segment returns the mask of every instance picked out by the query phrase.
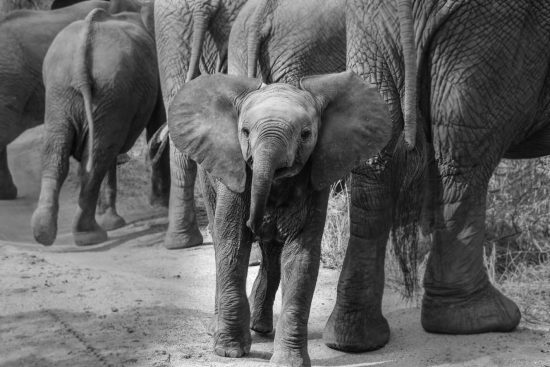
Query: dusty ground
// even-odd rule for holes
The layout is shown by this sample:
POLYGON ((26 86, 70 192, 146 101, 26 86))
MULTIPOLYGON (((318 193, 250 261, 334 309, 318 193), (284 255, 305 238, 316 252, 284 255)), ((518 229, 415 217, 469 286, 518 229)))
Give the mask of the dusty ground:
MULTIPOLYGON (((28 134, 10 147, 10 160, 20 192, 18 201, 0 202, 0 366, 167 366, 257 366, 267 362, 273 349, 273 334, 266 338, 254 334, 251 355, 243 359, 220 358, 211 352, 211 342, 205 331, 213 311, 214 259, 212 245, 177 251, 166 251, 160 243, 167 223, 161 212, 153 210, 144 203, 145 194, 130 203, 124 203, 138 184, 128 186, 120 199, 121 212, 131 224, 110 234, 110 241, 96 246, 81 248, 74 246, 69 231, 74 208, 76 181, 72 175, 63 192, 58 241, 49 249, 33 242, 29 221, 38 194, 39 154, 36 150, 35 135, 28 134)), ((314 366, 550 366, 550 331, 546 327, 523 323, 517 331, 507 334, 496 333, 468 336, 430 335, 421 329, 419 309, 406 304, 394 293, 386 291, 383 310, 391 325, 392 336, 388 345, 375 353, 347 354, 326 348, 322 341, 322 330, 334 302, 337 271, 321 269, 310 319, 309 350, 314 366)), ((248 280, 251 285, 257 269, 251 267, 248 280)))

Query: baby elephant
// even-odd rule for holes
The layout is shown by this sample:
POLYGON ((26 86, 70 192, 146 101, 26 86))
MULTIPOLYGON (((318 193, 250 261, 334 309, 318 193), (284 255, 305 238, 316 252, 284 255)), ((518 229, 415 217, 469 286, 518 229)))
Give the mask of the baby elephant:
POLYGON ((307 348, 307 324, 320 261, 320 247, 325 221, 330 184, 342 177, 361 161, 373 156, 388 142, 391 128, 389 114, 376 88, 367 84, 352 72, 302 78, 299 87, 283 84, 264 85, 256 79, 219 75, 200 77, 185 85, 175 98, 168 113, 169 132, 176 148, 200 164, 204 196, 209 200, 207 207, 210 221, 213 225, 213 235, 216 257, 216 317, 214 336, 214 351, 221 356, 239 357, 249 352, 251 344, 250 324, 259 331, 271 331, 273 301, 280 277, 282 281, 283 306, 276 330, 274 353, 270 362, 286 366, 310 366, 307 348), (260 241, 264 259, 252 295, 252 319, 245 288, 251 243, 256 239, 260 241))
POLYGON ((70 154, 81 162, 81 185, 77 210, 73 224, 73 234, 76 245, 89 245, 107 240, 106 231, 123 225, 124 221, 115 210, 116 188, 116 169, 117 155, 128 151, 147 124, 161 124, 156 121, 162 114, 158 112, 164 106, 160 103, 156 53, 154 39, 144 24, 151 24, 153 10, 149 6, 140 12, 111 15, 100 9, 92 10, 85 20, 72 23, 57 35, 44 59, 43 72, 46 99, 43 168, 39 204, 32 217, 32 226, 35 239, 45 245, 51 245, 56 238, 59 191, 68 171, 70 154), (107 173, 107 178, 101 207, 100 228, 95 218, 100 186, 107 173))

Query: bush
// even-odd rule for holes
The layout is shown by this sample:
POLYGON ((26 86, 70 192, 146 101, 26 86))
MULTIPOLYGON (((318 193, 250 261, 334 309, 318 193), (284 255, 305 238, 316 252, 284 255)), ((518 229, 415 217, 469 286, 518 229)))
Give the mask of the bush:
POLYGON ((493 253, 493 273, 497 282, 503 281, 508 277, 527 266, 534 266, 548 261, 550 252, 550 195, 550 157, 530 160, 504 160, 498 167, 490 181, 487 200, 487 207, 485 246, 486 253, 493 253))
MULTIPOLYGON (((526 271, 525 269, 550 262, 550 158, 528 160, 503 160, 496 170, 490 182, 487 199, 487 207, 485 249, 485 261, 490 278, 498 284, 508 279, 518 279, 518 272, 526 271)), ((325 267, 341 269, 349 236, 349 193, 345 190, 339 191, 331 189, 324 235, 322 243, 322 262, 325 267)), ((387 280, 391 283, 400 283, 398 265, 389 250, 386 262, 387 280)), ((418 274, 422 276, 427 254, 423 253, 418 261, 420 268, 418 274)), ((426 245, 428 239, 421 238, 421 242, 426 245)))

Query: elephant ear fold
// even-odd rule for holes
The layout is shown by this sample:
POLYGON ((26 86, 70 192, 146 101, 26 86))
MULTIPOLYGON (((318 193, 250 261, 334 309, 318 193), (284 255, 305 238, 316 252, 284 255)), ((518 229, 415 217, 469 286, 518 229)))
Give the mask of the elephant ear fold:
POLYGON ((322 105, 321 122, 317 143, 310 159, 312 164, 311 181, 314 189, 319 190, 324 188, 348 174, 355 166, 373 156, 383 148, 389 141, 391 133, 391 121, 388 108, 378 91, 375 85, 368 83, 352 72, 322 75, 303 78, 300 82, 300 87, 312 93, 322 105))
POLYGON ((230 190, 241 193, 245 190, 246 174, 246 169, 238 138, 238 112, 236 106, 245 95, 252 91, 260 88, 261 82, 255 79, 217 74, 218 75, 201 76, 185 84, 173 99, 168 111, 168 124, 170 136, 176 148, 183 153, 188 155, 212 175, 220 179, 230 190))

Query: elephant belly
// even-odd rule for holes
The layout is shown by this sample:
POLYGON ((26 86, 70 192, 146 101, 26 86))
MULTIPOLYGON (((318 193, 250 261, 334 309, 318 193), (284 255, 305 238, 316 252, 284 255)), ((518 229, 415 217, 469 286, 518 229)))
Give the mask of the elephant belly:
POLYGON ((546 126, 541 130, 537 131, 529 136, 527 139, 517 144, 512 145, 504 154, 504 158, 511 159, 524 159, 535 158, 550 155, 550 126, 546 126))

